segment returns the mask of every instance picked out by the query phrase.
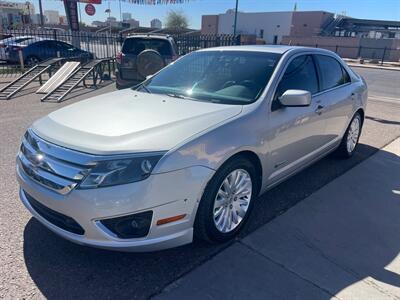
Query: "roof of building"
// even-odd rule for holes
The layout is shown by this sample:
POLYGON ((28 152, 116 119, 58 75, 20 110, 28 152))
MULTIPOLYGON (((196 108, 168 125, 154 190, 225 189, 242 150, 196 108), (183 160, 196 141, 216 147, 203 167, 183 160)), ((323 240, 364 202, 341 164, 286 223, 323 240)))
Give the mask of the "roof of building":
POLYGON ((381 20, 361 19, 348 17, 343 17, 342 22, 347 23, 349 23, 360 26, 364 25, 375 26, 381 26, 386 27, 384 26, 395 27, 400 27, 400 21, 382 20, 381 20))

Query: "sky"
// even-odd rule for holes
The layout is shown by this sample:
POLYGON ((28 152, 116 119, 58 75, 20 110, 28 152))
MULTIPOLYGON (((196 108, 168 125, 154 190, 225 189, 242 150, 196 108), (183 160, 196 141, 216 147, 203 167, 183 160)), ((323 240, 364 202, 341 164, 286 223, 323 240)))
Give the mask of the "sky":
MULTIPOLYGON (((356 18, 391 20, 400 21, 400 0, 239 0, 239 10, 246 12, 283 11, 291 11, 297 2, 297 11, 321 10, 343 14, 356 18)), ((80 7, 82 21, 90 25, 92 21, 99 20, 105 20, 108 15, 104 12, 110 4, 111 10, 111 16, 116 17, 118 21, 120 17, 119 3, 121 3, 121 11, 132 13, 132 17, 140 21, 140 26, 149 26, 150 22, 153 18, 157 18, 164 22, 165 18, 169 10, 180 10, 188 17, 190 27, 196 29, 201 28, 201 15, 223 13, 228 9, 235 7, 235 0, 193 0, 189 3, 151 6, 147 5, 137 5, 126 2, 115 0, 102 0, 102 5, 95 5, 96 13, 93 17, 86 15, 84 8, 85 4, 81 2, 80 7)), ((42 0, 43 10, 58 10, 61 15, 65 15, 64 7, 62 2, 57 0, 42 0)), ((29 0, 34 3, 36 12, 39 12, 38 0, 29 0)), ((20 2, 25 2, 25 0, 16 0, 20 2)))

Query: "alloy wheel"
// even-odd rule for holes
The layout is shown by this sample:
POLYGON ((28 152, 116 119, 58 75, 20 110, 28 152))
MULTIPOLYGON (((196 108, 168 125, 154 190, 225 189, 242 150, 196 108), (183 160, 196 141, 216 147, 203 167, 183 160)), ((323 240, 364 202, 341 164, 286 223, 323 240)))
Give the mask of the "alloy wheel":
POLYGON ((248 210, 252 194, 252 182, 251 177, 247 171, 243 169, 238 169, 231 172, 223 181, 218 191, 214 201, 213 216, 215 226, 221 233, 228 233, 235 229, 243 220, 248 210))
POLYGON ((356 117, 352 120, 352 122, 349 128, 347 136, 347 142, 346 144, 348 153, 352 153, 354 150, 357 144, 359 136, 360 130, 360 119, 356 117))

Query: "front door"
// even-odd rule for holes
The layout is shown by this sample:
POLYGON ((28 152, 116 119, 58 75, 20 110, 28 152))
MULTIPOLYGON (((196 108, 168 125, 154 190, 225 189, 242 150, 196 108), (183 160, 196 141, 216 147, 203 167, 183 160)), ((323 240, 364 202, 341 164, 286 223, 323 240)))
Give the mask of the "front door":
POLYGON ((321 149, 327 142, 327 138, 325 134, 326 121, 323 115, 323 99, 318 95, 319 89, 319 83, 316 70, 316 66, 311 55, 302 55, 294 58, 288 65, 277 87, 272 104, 267 126, 269 131, 267 142, 269 146, 270 153, 268 162, 271 172, 268 178, 268 185, 288 175, 300 166, 308 162, 317 156, 321 149), (306 90, 313 94, 311 105, 306 107, 285 107, 281 106, 278 98, 286 91, 291 89, 306 90))

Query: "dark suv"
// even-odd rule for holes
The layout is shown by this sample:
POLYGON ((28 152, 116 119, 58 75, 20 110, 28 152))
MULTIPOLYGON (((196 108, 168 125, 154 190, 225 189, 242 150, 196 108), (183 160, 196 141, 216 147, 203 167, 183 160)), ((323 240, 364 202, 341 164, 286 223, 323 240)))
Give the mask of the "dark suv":
POLYGON ((116 85, 118 89, 130 87, 141 82, 146 79, 146 77, 155 73, 174 60, 178 57, 178 50, 174 39, 168 35, 143 34, 128 36, 123 43, 121 51, 116 58, 116 79, 116 85))

